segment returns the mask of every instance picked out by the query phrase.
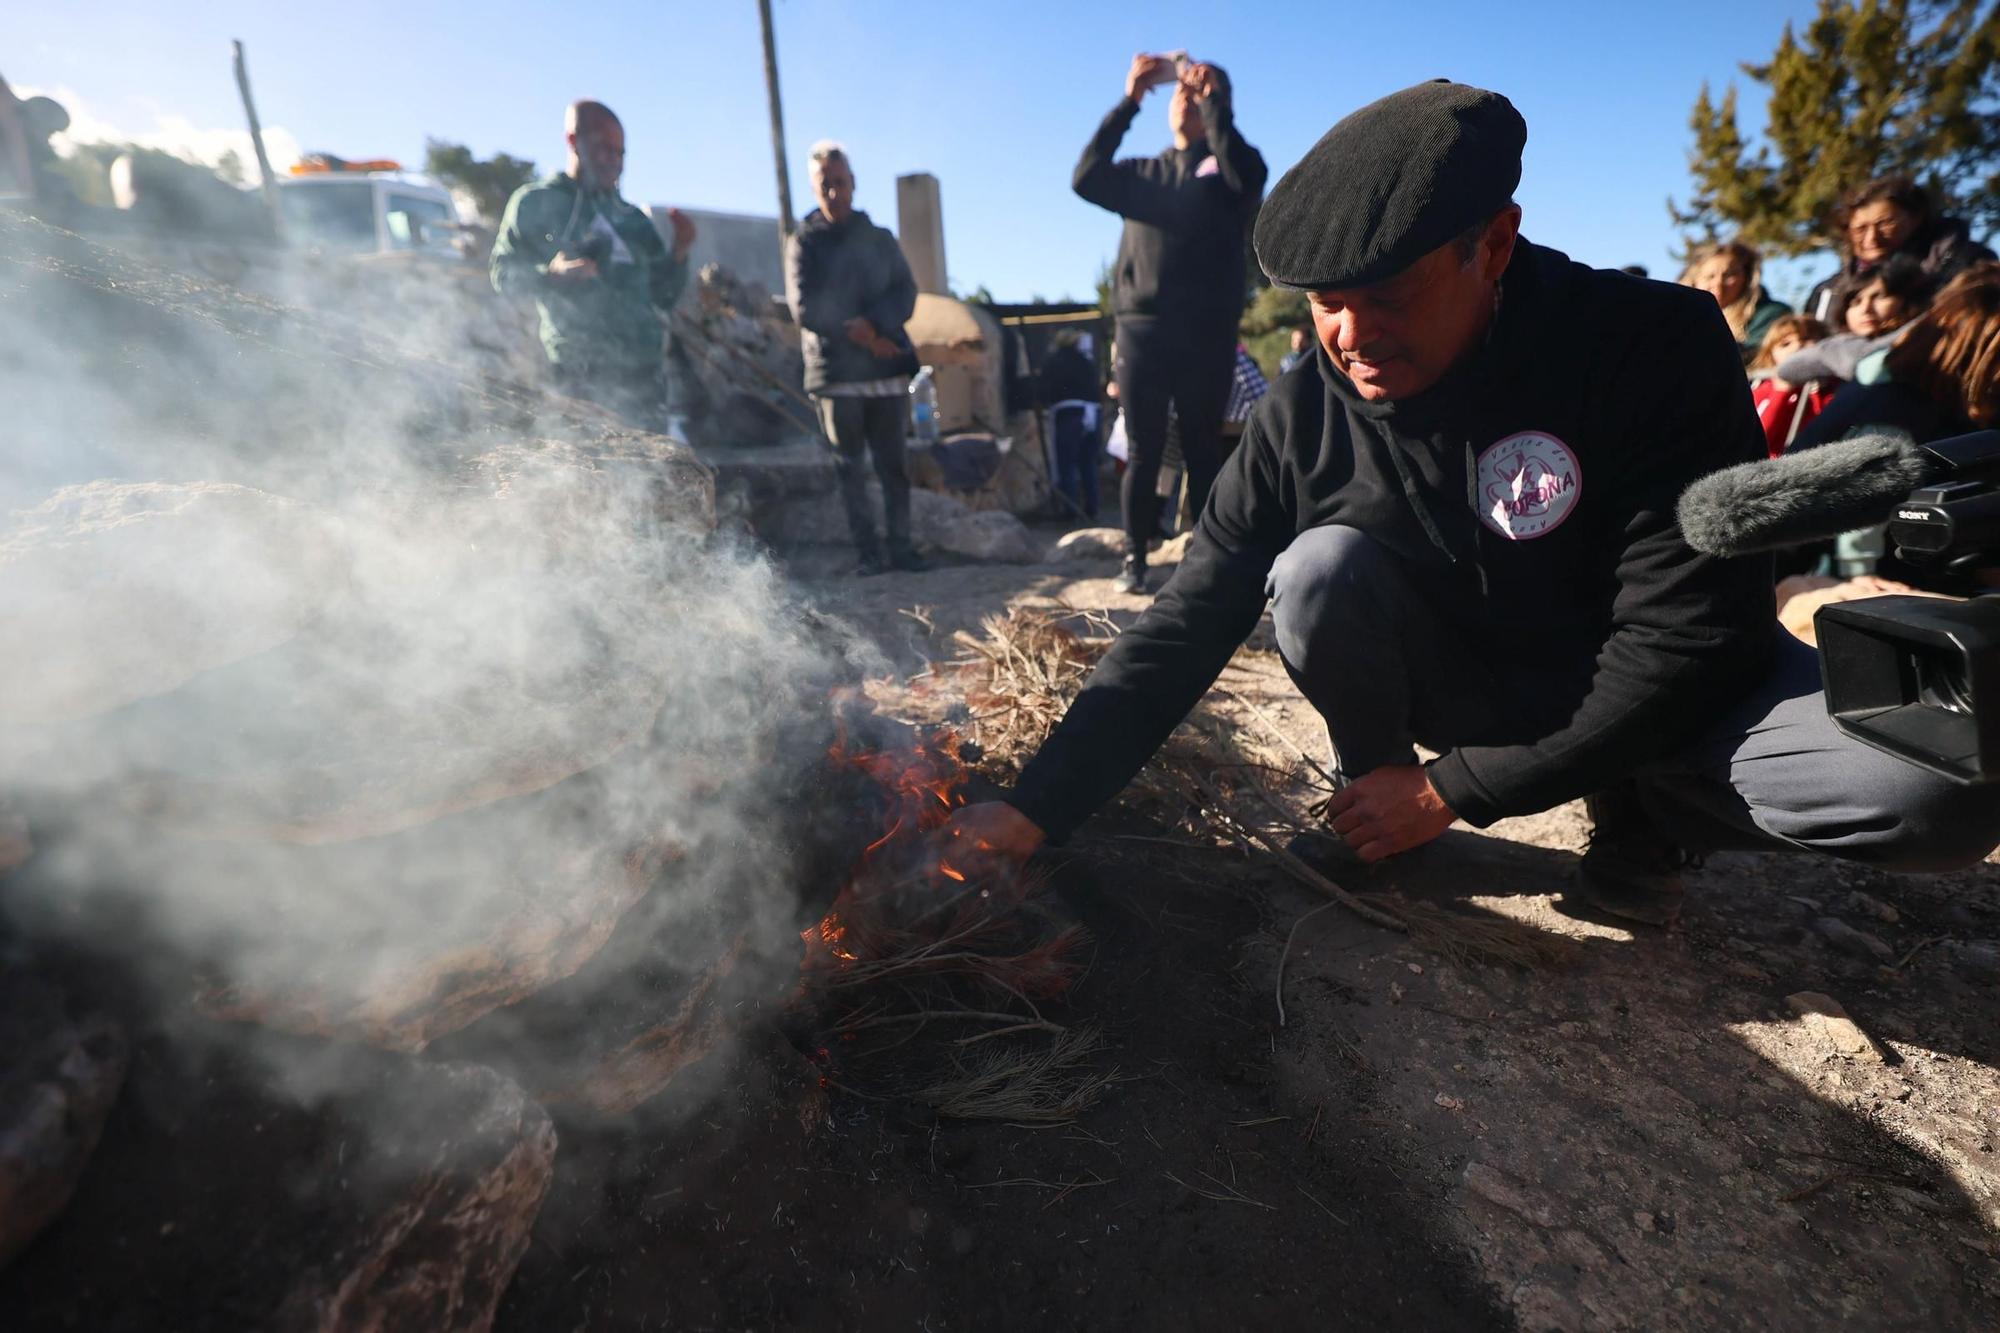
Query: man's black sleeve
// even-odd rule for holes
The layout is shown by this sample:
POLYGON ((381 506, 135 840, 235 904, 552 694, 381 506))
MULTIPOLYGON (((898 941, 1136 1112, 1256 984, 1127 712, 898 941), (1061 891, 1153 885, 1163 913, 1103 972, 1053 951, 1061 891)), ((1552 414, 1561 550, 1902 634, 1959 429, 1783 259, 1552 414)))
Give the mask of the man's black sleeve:
POLYGON ((1219 174, 1232 191, 1253 208, 1261 200, 1269 169, 1258 151, 1244 140, 1235 125, 1230 95, 1226 92, 1217 92, 1198 104, 1211 150, 1216 159, 1219 174))
POLYGON ((884 264, 888 272, 888 282, 882 293, 871 302, 864 314, 879 335, 889 336, 902 330, 913 316, 917 294, 917 287, 905 255, 893 234, 882 229, 877 239, 882 251, 884 264))
POLYGON ((1127 218, 1157 226, 1170 226, 1176 220, 1179 201, 1178 193, 1163 181, 1152 179, 1144 170, 1151 163, 1144 159, 1114 160, 1114 155, 1139 111, 1139 104, 1127 96, 1107 115, 1081 156, 1073 174, 1073 189, 1079 197, 1127 218))
POLYGON ((1770 558, 1720 559, 1698 554, 1683 541, 1674 512, 1679 495, 1692 480, 1728 465, 1765 457, 1766 449, 1736 347, 1718 306, 1685 308, 1613 373, 1604 390, 1629 407, 1606 416, 1604 495, 1620 517, 1604 525, 1604 540, 1619 542, 1612 630, 1598 654, 1590 688, 1565 727, 1529 745, 1458 747, 1428 765, 1432 786, 1460 817, 1481 828, 1501 817, 1537 812, 1611 785, 1688 744, 1757 683, 1770 660, 1777 634, 1770 558), (1679 365, 1680 373, 1660 373, 1663 365, 1679 365))
POLYGON ((1276 452, 1261 427, 1267 416, 1254 417, 1215 485, 1179 568, 1151 608, 1115 641, 1064 718, 1024 770, 1010 801, 1057 843, 1124 788, 1206 692, 1263 612, 1267 573, 1293 533, 1277 481, 1276 452))
POLYGON ((845 314, 833 307, 818 279, 817 265, 813 263, 800 236, 795 232, 786 245, 786 298, 796 324, 825 338, 844 337, 845 314))

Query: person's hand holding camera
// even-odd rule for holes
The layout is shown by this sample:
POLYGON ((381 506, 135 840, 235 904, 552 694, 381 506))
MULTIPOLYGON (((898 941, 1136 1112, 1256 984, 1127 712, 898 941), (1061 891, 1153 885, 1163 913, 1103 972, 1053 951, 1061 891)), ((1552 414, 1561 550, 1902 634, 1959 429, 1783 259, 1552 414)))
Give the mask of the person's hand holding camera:
POLYGON ((1190 95, 1197 103, 1207 101, 1219 89, 1221 81, 1216 67, 1204 61, 1187 65, 1178 75, 1179 82, 1186 87, 1190 95))
POLYGON ((1146 92, 1163 83, 1171 81, 1174 76, 1174 66, 1170 57, 1155 54, 1142 53, 1135 55, 1125 83, 1126 96, 1136 103, 1141 101, 1146 92))

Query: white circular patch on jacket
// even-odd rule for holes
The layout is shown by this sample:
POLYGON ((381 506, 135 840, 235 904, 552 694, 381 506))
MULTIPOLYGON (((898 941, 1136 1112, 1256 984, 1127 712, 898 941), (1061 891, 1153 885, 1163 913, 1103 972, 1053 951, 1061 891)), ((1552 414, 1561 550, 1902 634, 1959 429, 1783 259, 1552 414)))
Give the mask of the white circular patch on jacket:
POLYGON ((1541 431, 1526 431, 1507 436, 1480 453, 1476 466, 1480 519, 1488 528, 1511 540, 1526 540, 1546 535, 1567 520, 1580 498, 1582 477, 1575 455, 1561 440, 1541 431))

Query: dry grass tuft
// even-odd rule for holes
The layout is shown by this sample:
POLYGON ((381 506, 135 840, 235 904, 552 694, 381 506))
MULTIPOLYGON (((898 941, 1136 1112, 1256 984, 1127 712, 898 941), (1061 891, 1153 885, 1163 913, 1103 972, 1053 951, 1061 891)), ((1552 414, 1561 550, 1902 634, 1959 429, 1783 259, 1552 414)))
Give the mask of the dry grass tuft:
POLYGON ((1101 612, 1066 610, 1055 613, 1016 607, 982 621, 982 637, 961 631, 953 636, 961 654, 949 665, 963 688, 971 713, 970 738, 991 757, 1013 770, 1033 754, 1058 722, 1119 629, 1101 612))
POLYGON ((1120 1080, 1119 1071, 1097 1072, 1089 1064, 1102 1046, 1101 1034, 1093 1027, 1064 1031, 1041 1049, 1000 1049, 960 1064, 952 1074, 919 1091, 915 1096, 945 1116, 1035 1124, 1070 1121, 1096 1103, 1106 1088, 1120 1080))
MULTIPOLYGON (((1283 799, 1286 792, 1323 800, 1330 791, 1328 774, 1302 752, 1281 765, 1246 745, 1241 728, 1204 704, 1170 738, 1120 800, 1168 826, 1177 839, 1200 846, 1232 845, 1270 858, 1292 878, 1371 923, 1409 935, 1413 942, 1456 960, 1545 968, 1563 962, 1574 948, 1570 941, 1500 917, 1477 917, 1386 893, 1352 894, 1285 850, 1294 834, 1316 830, 1316 820, 1283 799)), ((1011 776, 1047 738, 1118 631, 1114 622, 1098 613, 1017 608, 983 622, 984 637, 958 634, 962 652, 954 664, 974 712, 974 738, 985 749, 995 776, 1011 776), (1094 632, 1087 638, 1071 627, 1078 624, 1094 632)), ((1243 701, 1259 722, 1272 726, 1255 706, 1243 701)))

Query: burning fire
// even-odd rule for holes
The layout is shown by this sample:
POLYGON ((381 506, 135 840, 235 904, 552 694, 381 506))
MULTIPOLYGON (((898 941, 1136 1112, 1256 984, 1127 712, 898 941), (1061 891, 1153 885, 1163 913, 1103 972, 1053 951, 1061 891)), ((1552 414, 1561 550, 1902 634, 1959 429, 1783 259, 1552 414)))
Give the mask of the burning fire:
POLYGON ((933 874, 963 885, 968 878, 949 863, 931 856, 925 836, 944 825, 967 800, 965 789, 972 775, 958 757, 961 746, 956 733, 941 729, 909 749, 896 751, 854 747, 844 735, 828 751, 834 765, 858 770, 872 779, 889 803, 886 831, 865 848, 851 877, 822 921, 801 934, 807 947, 809 968, 816 960, 850 964, 858 960, 855 920, 872 914, 865 905, 926 880, 935 889, 933 874))

